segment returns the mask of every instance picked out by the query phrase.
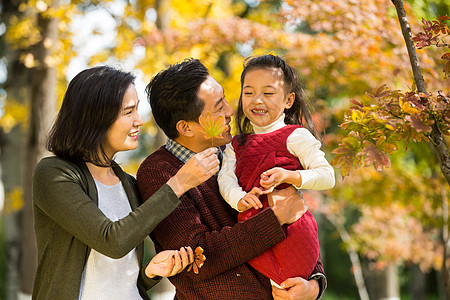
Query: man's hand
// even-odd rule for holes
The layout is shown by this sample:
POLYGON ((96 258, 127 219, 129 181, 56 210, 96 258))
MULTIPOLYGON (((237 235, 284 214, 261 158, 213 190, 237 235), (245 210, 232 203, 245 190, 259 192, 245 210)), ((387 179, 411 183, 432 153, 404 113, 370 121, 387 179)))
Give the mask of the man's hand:
POLYGON ((280 190, 276 190, 269 194, 268 195, 268 202, 275 214, 279 221, 281 225, 287 224, 291 224, 297 220, 305 213, 307 209, 304 202, 304 199, 299 195, 294 187, 291 186, 287 188, 280 190))
POLYGON ((314 300, 318 298, 319 292, 319 285, 317 280, 312 280, 308 281, 300 277, 293 278, 289 278, 280 285, 285 289, 280 289, 272 285, 272 293, 274 300, 314 300))

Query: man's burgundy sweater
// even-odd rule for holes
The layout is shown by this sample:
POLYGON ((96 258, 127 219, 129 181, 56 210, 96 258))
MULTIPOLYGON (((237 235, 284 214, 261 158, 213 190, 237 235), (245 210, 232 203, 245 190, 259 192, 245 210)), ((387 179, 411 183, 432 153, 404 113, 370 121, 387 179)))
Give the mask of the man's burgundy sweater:
MULTIPOLYGON (((272 299, 270 282, 267 278, 246 263, 286 237, 277 219, 270 207, 257 215, 243 222, 237 223, 237 212, 230 207, 220 196, 216 175, 212 178, 197 187, 190 190, 180 198, 182 202, 178 208, 158 225, 151 235, 157 251, 172 249, 178 249, 183 246, 191 246, 193 250, 198 246, 203 247, 206 260, 204 265, 197 274, 185 270, 181 273, 168 279, 176 286, 176 299, 272 299)), ((147 199, 174 175, 184 164, 162 146, 142 163, 137 174, 138 185, 143 199, 147 199)), ((323 269, 320 259, 313 273, 323 273, 323 269)))

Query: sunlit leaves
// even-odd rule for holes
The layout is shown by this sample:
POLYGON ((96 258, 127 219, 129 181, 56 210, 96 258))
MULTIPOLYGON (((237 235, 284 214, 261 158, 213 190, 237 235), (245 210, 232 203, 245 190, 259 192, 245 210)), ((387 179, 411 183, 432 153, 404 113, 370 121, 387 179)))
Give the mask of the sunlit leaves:
POLYGON ((443 248, 439 241, 439 231, 434 229, 426 230, 422 225, 419 220, 411 216, 410 211, 412 207, 404 206, 397 204, 388 204, 390 205, 375 207, 363 206, 361 211, 362 213, 358 223, 353 226, 353 239, 356 245, 359 245, 359 250, 370 259, 378 261, 378 265, 381 269, 386 263, 400 263, 404 261, 411 261, 418 264, 424 272, 432 268, 439 269, 442 265, 442 254, 443 248))
POLYGON ((21 187, 16 187, 6 195, 5 200, 5 205, 3 209, 4 213, 7 215, 20 211, 23 208, 24 204, 23 188, 21 187))
MULTIPOLYGON (((423 18, 422 19, 423 27, 422 25, 423 30, 411 38, 416 43, 416 47, 419 49, 433 45, 437 47, 445 47, 450 50, 450 30, 449 26, 450 16, 440 16, 435 20, 429 21, 423 18)), ((444 60, 444 70, 445 78, 450 77, 450 51, 441 56, 441 59, 444 60)))
POLYGON ((202 115, 199 118, 199 124, 200 124, 199 128, 200 132, 202 132, 206 139, 219 138, 223 139, 222 134, 222 133, 226 131, 228 127, 224 125, 224 120, 223 116, 213 117, 211 113, 209 112, 208 111, 206 117, 202 115))
POLYGON ((362 148, 361 145, 361 141, 355 136, 350 135, 342 139, 342 142, 337 149, 333 150, 332 153, 336 155, 332 162, 336 167, 341 168, 341 173, 342 177, 349 174, 351 167, 359 167, 361 164, 361 155, 359 155, 362 148))
POLYGON ((379 148, 378 142, 383 139, 379 139, 376 144, 371 143, 373 142, 368 141, 364 141, 364 147, 362 151, 365 159, 365 164, 366 166, 371 165, 373 164, 377 171, 382 171, 384 167, 385 168, 390 167, 390 160, 386 152, 380 147, 379 148))
POLYGON ((0 125, 5 132, 7 133, 14 127, 19 124, 21 124, 25 127, 27 123, 28 119, 28 109, 29 109, 28 105, 11 99, 7 99, 9 100, 5 102, 4 109, 4 113, 0 117, 0 125))
POLYGON ((7 42, 15 49, 26 48, 36 44, 41 40, 41 35, 36 25, 36 18, 27 18, 21 19, 17 16, 12 16, 9 21, 10 23, 6 36, 7 42))
POLYGON ((408 92, 392 91, 384 85, 366 94, 378 102, 366 105, 356 101, 352 101, 356 106, 351 107, 340 126, 349 133, 343 141, 332 153, 336 155, 333 162, 337 167, 341 167, 341 175, 346 176, 350 171, 351 167, 355 167, 373 165, 379 171, 390 166, 388 154, 398 149, 395 142, 403 140, 419 142, 424 139, 428 141, 428 135, 431 131, 431 127, 436 120, 439 127, 443 133, 448 135, 450 131, 450 110, 449 97, 440 92, 436 95, 417 93, 413 91, 408 92), (349 144, 349 139, 355 142, 349 144), (359 138, 356 144, 355 137, 359 138))

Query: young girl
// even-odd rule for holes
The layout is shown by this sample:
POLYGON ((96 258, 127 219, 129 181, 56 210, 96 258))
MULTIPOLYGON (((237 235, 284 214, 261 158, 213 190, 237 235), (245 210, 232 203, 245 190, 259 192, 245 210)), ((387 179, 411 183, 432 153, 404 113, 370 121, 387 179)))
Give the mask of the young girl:
MULTIPOLYGON (((248 219, 261 209, 268 206, 266 194, 276 188, 280 189, 292 185, 298 189, 309 189, 320 190, 332 188, 335 182, 333 169, 320 149, 321 144, 308 129, 300 126, 305 122, 310 130, 315 133, 311 116, 296 72, 279 57, 274 55, 265 55, 246 59, 241 77, 241 94, 237 111, 236 122, 239 133, 226 148, 222 167, 218 177, 221 194, 231 206, 241 212, 238 217, 240 221, 248 219)), ((319 256, 319 247, 316 223, 311 213, 305 207, 305 212, 296 222, 285 227, 286 239, 249 262, 256 269, 279 285, 288 278, 301 276, 306 279, 310 276, 319 256)))
POLYGON ((135 149, 138 145, 138 131, 143 122, 138 112, 138 98, 132 74, 106 66, 99 66, 82 71, 70 82, 57 118, 50 133, 47 148, 56 155, 41 160, 35 168, 33 178, 33 206, 38 254, 38 265, 33 290, 33 299, 149 299, 146 291, 159 281, 160 276, 174 276, 195 260, 193 252, 189 247, 161 252, 155 256, 145 269, 141 267, 143 256, 143 241, 160 222, 180 205, 178 197, 209 178, 218 171, 217 149, 207 149, 192 158, 152 196, 142 203, 135 179, 123 171, 113 159, 117 152, 135 149))

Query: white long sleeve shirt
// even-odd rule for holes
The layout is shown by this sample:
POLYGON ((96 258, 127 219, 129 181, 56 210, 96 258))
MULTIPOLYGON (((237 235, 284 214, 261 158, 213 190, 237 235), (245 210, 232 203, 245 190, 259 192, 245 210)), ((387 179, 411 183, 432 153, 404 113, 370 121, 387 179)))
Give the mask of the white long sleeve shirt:
MULTIPOLYGON (((300 189, 323 190, 332 188, 335 183, 334 169, 326 160, 324 152, 320 150, 321 144, 306 128, 298 128, 293 131, 291 135, 287 138, 287 148, 289 152, 298 158, 304 170, 296 170, 300 173, 302 180, 302 185, 295 188, 300 189)), ((218 176, 218 180, 221 196, 235 209, 237 209, 237 204, 247 193, 239 186, 236 174, 236 159, 235 152, 230 142, 224 152, 222 166, 218 176)), ((286 126, 284 122, 285 115, 283 114, 280 118, 268 126, 262 127, 257 126, 252 123, 255 134, 268 133, 272 132, 286 126)))

